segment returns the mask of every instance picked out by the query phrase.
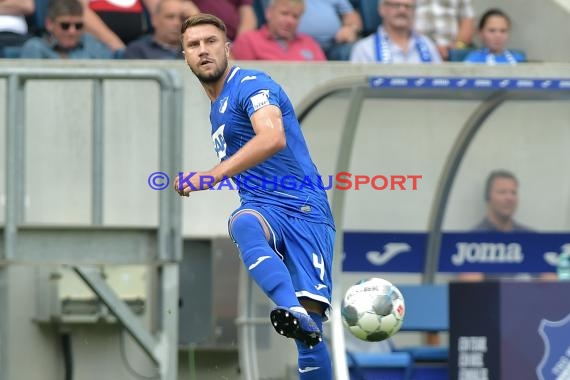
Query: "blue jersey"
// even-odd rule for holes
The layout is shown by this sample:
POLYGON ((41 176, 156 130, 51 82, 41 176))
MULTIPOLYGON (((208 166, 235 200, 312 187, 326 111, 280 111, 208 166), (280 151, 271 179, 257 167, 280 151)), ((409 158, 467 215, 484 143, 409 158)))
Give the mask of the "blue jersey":
MULTIPOLYGON (((322 178, 311 158, 292 105, 284 90, 265 73, 253 70, 245 70, 236 66, 232 67, 219 97, 212 103, 210 117, 215 152, 220 160, 228 159, 256 135, 250 119, 255 111, 267 105, 277 106, 281 110, 286 140, 286 147, 272 157, 234 177, 233 181, 238 189, 242 205, 247 203, 273 206, 286 213, 306 220, 333 225, 332 215, 324 188, 329 185, 326 179, 322 178)), ((223 189, 225 178, 218 186, 223 189)))
POLYGON ((473 63, 481 63, 493 65, 496 64, 516 64, 519 62, 525 62, 526 58, 521 52, 515 51, 506 50, 499 54, 495 54, 491 53, 488 49, 479 49, 474 51, 470 52, 464 60, 464 62, 473 63))

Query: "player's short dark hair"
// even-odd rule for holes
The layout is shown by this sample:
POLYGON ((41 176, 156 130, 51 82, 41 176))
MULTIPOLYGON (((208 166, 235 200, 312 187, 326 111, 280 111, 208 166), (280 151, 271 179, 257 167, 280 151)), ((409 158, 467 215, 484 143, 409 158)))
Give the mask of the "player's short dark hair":
POLYGON ((493 8, 488 10, 481 16, 478 27, 479 32, 480 31, 484 28, 489 18, 493 16, 503 17, 507 22, 507 23, 510 28, 511 22, 509 16, 503 11, 499 9, 495 8, 493 8))
POLYGON ((503 169, 498 169, 500 170, 495 170, 490 173, 486 181, 484 197, 485 201, 490 201, 490 196, 491 190, 493 183, 496 178, 506 178, 514 180, 518 186, 518 181, 515 175, 511 172, 503 169))
POLYGON ((227 36, 227 29, 225 23, 219 18, 213 15, 204 13, 198 13, 200 14, 193 15, 186 19, 183 23, 181 29, 181 40, 182 36, 187 29, 194 26, 203 25, 212 25, 221 31, 222 31, 225 36, 227 36))
POLYGON ((47 16, 50 20, 54 20, 60 16, 70 16, 68 15, 77 16, 83 16, 84 12, 84 8, 82 3, 78 0, 50 0, 47 11, 47 16))

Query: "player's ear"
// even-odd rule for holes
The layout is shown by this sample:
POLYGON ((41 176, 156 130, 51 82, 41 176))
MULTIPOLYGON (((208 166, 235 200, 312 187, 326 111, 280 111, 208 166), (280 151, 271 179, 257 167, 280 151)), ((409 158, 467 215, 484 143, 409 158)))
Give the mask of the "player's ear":
POLYGON ((229 58, 230 54, 230 42, 226 42, 225 45, 225 50, 226 58, 229 58))

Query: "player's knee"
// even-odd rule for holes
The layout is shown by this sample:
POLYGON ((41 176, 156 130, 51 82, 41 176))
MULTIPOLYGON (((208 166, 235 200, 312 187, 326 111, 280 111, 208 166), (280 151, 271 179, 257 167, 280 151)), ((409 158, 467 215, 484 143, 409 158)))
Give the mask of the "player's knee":
POLYGON ((234 242, 238 244, 245 239, 250 240, 256 237, 261 237, 268 241, 269 237, 269 232, 264 230, 263 222, 259 217, 252 212, 241 212, 233 217, 230 221, 229 226, 229 232, 234 242))

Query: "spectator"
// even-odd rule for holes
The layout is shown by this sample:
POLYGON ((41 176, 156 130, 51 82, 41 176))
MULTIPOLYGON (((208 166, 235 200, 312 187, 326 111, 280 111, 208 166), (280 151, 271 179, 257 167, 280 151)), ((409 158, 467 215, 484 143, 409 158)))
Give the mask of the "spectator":
POLYGON ((372 62, 393 63, 436 63, 441 62, 441 58, 433 42, 425 36, 413 32, 415 0, 381 0, 378 6, 378 11, 383 20, 383 24, 378 28, 377 32, 355 43, 351 53, 351 62, 360 63, 372 62))
POLYGON ((441 56, 444 60, 448 60, 449 54, 449 49, 463 49, 471 46, 474 33, 474 11, 471 0, 418 0, 416 12, 416 17, 415 30, 419 33, 424 34, 431 38, 436 44, 441 56))
POLYGON ((184 18, 191 15, 185 15, 184 2, 181 0, 160 0, 152 17, 152 24, 154 29, 154 33, 142 37, 128 45, 124 54, 124 59, 179 59, 183 58, 182 49, 180 42, 180 30, 184 18))
POLYGON ((312 37, 297 32, 299 21, 304 9, 304 0, 270 0, 265 10, 265 15, 267 23, 258 30, 249 31, 240 35, 233 44, 232 53, 234 58, 240 60, 269 60, 292 61, 326 61, 325 55, 319 45, 312 37))
POLYGON ((129 1, 103 0, 81 0, 85 7, 85 21, 86 31, 92 34, 120 56, 127 44, 142 36, 150 30, 145 9, 150 13, 155 10, 159 0, 133 0, 129 1))
MULTIPOLYGON (((496 232, 509 233, 534 232, 530 228, 519 223, 514 220, 514 215, 517 209, 519 199, 518 196, 518 181, 514 174, 509 171, 503 170, 495 170, 490 173, 486 181, 484 195, 485 200, 487 203, 486 214, 483 220, 473 228, 473 232, 496 232)), ((460 273, 458 278, 465 281, 479 281, 488 277, 481 273, 460 273)), ((554 275, 547 273, 543 273, 540 278, 551 279, 554 275)), ((518 273, 517 277, 522 278, 528 278, 528 275, 518 273)), ((488 276, 490 279, 494 276, 488 276)))
POLYGON ((509 17, 502 11, 498 9, 490 9, 484 13, 480 20, 478 28, 480 38, 483 48, 470 52, 465 59, 465 62, 476 63, 483 63, 491 65, 500 64, 515 64, 526 61, 525 56, 519 52, 509 51, 506 47, 508 40, 511 23, 509 17))
POLYGON ((214 15, 220 18, 226 24, 227 30, 227 35, 232 42, 242 33, 257 29, 258 23, 253 5, 253 0, 193 0, 201 13, 206 13, 214 15))
POLYGON ((21 54, 21 58, 33 58, 56 59, 60 58, 69 59, 108 59, 113 57, 113 52, 103 44, 92 36, 84 33, 84 8, 81 2, 77 0, 51 0, 49 5, 45 22, 45 26, 48 33, 46 37, 34 37, 28 40, 22 48, 21 54))
POLYGON ((4 49, 7 47, 19 47, 23 45, 30 36, 28 34, 28 28, 25 17, 33 13, 35 8, 34 1, 32 0, 0 0, 0 58, 4 57, 4 49))
POLYGON ((362 21, 359 14, 348 0, 322 0, 318 1, 307 1, 305 10, 301 18, 298 31, 307 34, 314 38, 320 45, 329 60, 341 60, 345 61, 350 59, 350 54, 353 44, 357 40, 362 29, 362 21))
POLYGON ((490 173, 486 181, 484 197, 487 203, 486 216, 473 230, 480 232, 530 232, 531 229, 518 223, 513 219, 518 205, 518 181, 514 174, 505 170, 497 170, 490 173))

